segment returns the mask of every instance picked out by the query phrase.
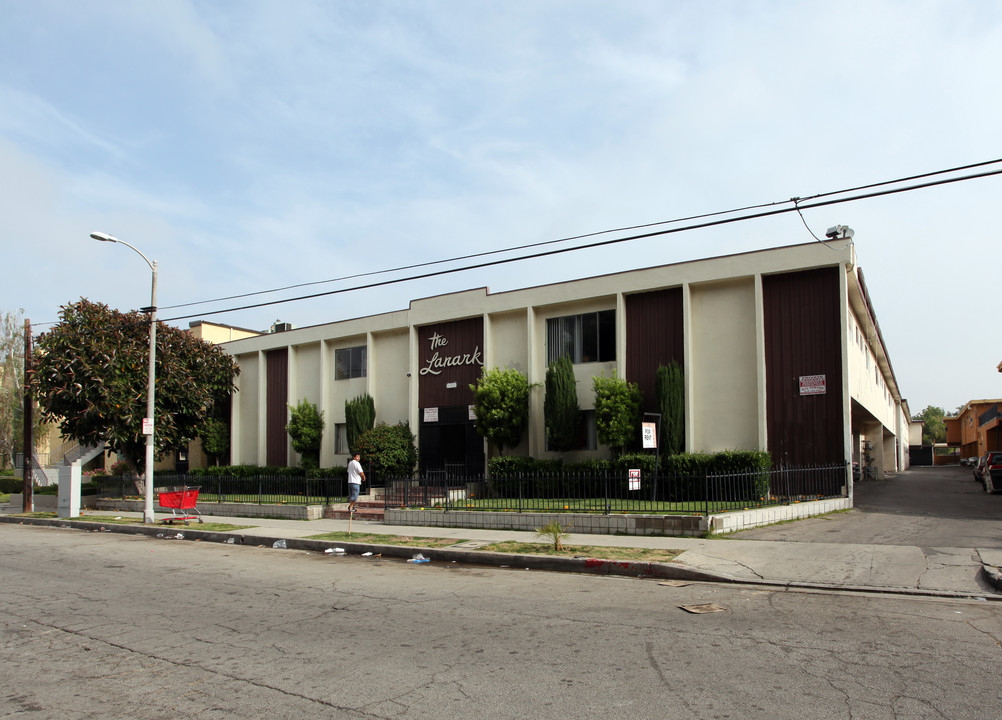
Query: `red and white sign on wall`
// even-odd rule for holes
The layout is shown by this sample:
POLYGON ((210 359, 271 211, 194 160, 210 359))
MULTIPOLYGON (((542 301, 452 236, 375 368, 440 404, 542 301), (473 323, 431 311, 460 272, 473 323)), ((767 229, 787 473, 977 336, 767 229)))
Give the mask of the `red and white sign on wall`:
POLYGON ((822 395, 826 394, 826 375, 818 375, 800 376, 799 380, 801 396, 808 395, 822 395))

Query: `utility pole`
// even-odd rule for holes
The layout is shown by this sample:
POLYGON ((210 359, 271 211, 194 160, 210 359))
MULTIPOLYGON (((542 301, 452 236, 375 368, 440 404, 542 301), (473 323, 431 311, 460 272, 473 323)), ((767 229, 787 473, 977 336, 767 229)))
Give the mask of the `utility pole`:
POLYGON ((22 512, 33 512, 32 482, 33 440, 32 436, 33 422, 32 412, 33 405, 30 387, 32 350, 31 343, 31 329, 30 320, 26 318, 24 332, 24 367, 23 390, 23 459, 22 512))

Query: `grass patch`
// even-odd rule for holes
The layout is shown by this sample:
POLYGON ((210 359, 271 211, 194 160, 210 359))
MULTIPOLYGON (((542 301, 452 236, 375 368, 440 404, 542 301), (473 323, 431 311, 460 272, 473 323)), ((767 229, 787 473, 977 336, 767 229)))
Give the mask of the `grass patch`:
POLYGON ((10 500, 10 494, 8 493, 0 493, 0 504, 9 504, 10 500))
POLYGON ((439 548, 448 547, 465 541, 464 539, 450 538, 434 538, 354 532, 350 535, 345 531, 337 531, 310 536, 306 539, 329 541, 359 542, 386 545, 423 547, 430 548, 439 548))
MULTIPOLYGON (((671 561, 680 554, 682 550, 665 549, 571 545, 565 545, 562 551, 555 551, 552 544, 511 541, 506 541, 478 548, 478 550, 516 554, 541 555, 564 557, 586 557, 599 559, 650 562, 664 562, 671 561)), ((331 541, 359 542, 383 545, 401 545, 422 548, 446 548, 467 541, 461 538, 430 538, 410 536, 386 535, 370 533, 354 533, 350 536, 345 532, 331 532, 312 536, 308 539, 331 541)))
POLYGON ((680 554, 683 550, 579 545, 565 545, 562 550, 555 550, 552 544, 506 541, 478 548, 478 550, 516 554, 541 555, 561 557, 584 557, 609 560, 652 562, 669 562, 680 554))

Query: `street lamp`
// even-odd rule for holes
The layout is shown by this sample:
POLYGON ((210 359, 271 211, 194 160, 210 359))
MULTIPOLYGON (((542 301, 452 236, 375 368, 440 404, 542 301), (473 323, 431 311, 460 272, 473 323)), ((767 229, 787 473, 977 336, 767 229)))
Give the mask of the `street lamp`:
POLYGON ((152 272, 151 304, 149 308, 143 308, 143 312, 148 311, 150 320, 149 358, 147 400, 147 410, 143 431, 146 436, 145 457, 144 506, 144 523, 154 523, 153 500, 154 434, 154 412, 155 378, 157 287, 157 262, 150 260, 134 246, 109 234, 100 232, 91 232, 90 237, 98 241, 122 244, 139 254, 149 266, 152 272))

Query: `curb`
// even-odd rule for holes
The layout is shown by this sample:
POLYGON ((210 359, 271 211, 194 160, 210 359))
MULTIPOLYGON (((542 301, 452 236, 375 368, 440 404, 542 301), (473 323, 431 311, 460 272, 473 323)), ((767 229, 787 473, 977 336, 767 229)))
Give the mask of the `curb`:
POLYGON ((1002 571, 999 567, 987 564, 982 564, 981 571, 983 578, 997 589, 1002 590, 1002 571))

